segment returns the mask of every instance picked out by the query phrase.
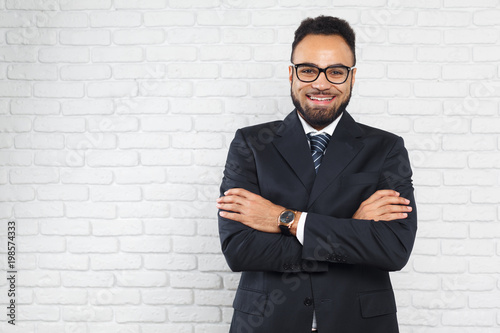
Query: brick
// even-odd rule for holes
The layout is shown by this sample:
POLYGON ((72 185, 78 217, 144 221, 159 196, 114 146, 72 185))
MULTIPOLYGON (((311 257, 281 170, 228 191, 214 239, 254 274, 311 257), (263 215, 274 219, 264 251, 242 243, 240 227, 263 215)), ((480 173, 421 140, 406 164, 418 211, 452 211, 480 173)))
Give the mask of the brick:
POLYGON ((142 260, 140 255, 128 254, 99 254, 97 255, 90 255, 91 268, 98 271, 105 270, 128 270, 139 269, 141 265, 142 260))
POLYGON ((468 44, 466 45, 475 44, 493 44, 498 43, 499 37, 495 29, 454 29, 450 30, 446 30, 444 33, 444 42, 447 44, 468 44))
MULTIPOLYGON (((290 53, 289 46, 275 45, 273 46, 258 46, 254 47, 254 51, 253 58, 257 61, 289 61, 290 53)), ((235 50, 237 50, 235 46, 235 50)))
POLYGON ((197 96, 204 97, 220 97, 224 96, 237 97, 242 97, 248 94, 248 88, 247 83, 243 82, 237 81, 230 82, 229 80, 225 80, 222 82, 197 82, 195 89, 197 96))
POLYGON ((500 160, 498 157, 498 152, 492 153, 488 153, 484 152, 486 153, 478 153, 472 154, 468 156, 468 164, 470 168, 476 168, 480 169, 489 168, 500 168, 500 160))
POLYGON ((275 33, 273 29, 265 28, 227 28, 222 31, 222 39, 225 44, 270 44, 275 42, 275 33))
POLYGON ((443 220, 446 221, 476 221, 474 222, 483 221, 487 222, 496 220, 496 207, 492 206, 480 205, 447 205, 443 207, 443 220))
POLYGON ((110 45, 111 41, 111 35, 109 31, 103 30, 78 30, 64 30, 60 31, 59 35, 60 43, 63 45, 76 45, 74 46, 83 45, 110 45))
MULTIPOLYGON (((194 235, 196 228, 196 222, 191 220, 167 220, 164 219, 160 220, 144 220, 145 230, 145 234, 162 235, 194 235)), ((152 199, 148 193, 154 191, 154 186, 150 191, 148 186, 145 190, 145 196, 148 200, 152 200, 156 197, 161 198, 161 197, 156 196, 152 199)), ((176 185, 170 184, 166 187, 170 188, 174 188, 180 186, 187 186, 185 185, 176 185)), ((183 195, 182 191, 180 194, 181 198, 183 195)), ((167 193, 166 197, 170 196, 167 193)), ((169 200, 168 198, 163 200, 169 200)))
POLYGON ((490 242, 483 240, 468 240, 464 242, 463 240, 443 240, 441 245, 442 249, 442 254, 446 255, 461 256, 489 256, 494 255, 495 251, 495 246, 494 242, 490 242))
POLYGON ((187 307, 176 307, 172 308, 169 312, 169 317, 170 321, 175 322, 191 322, 189 323, 205 322, 203 323, 209 322, 213 323, 215 322, 219 322, 221 317, 220 309, 217 307, 187 307))
POLYGON ((29 83, 27 82, 21 82, 9 81, 7 82, 0 82, 0 97, 30 97, 31 95, 31 87, 29 83))
POLYGON ((219 76, 219 72, 218 65, 214 64, 169 64, 167 72, 167 77, 175 79, 214 79, 219 76))
POLYGON ((443 68, 443 79, 452 80, 484 80, 493 79, 495 76, 495 72, 496 66, 480 65, 448 65, 443 68))
POLYGON ((192 82, 182 81, 177 82, 170 80, 168 82, 160 81, 152 81, 142 81, 139 88, 141 96, 154 97, 191 97, 193 94, 192 82))
POLYGON ((97 170, 87 169, 73 169, 69 170, 63 170, 61 173, 61 182, 64 184, 110 184, 113 180, 113 172, 108 170, 96 169, 97 170))
POLYGON ((65 306, 62 311, 62 319, 66 322, 110 322, 113 318, 113 311, 111 308, 99 307, 99 308, 88 306, 79 306, 75 307, 69 306, 65 306))
POLYGON ((137 27, 141 25, 142 21, 141 13, 137 12, 115 11, 108 11, 104 12, 95 12, 90 14, 90 26, 95 28, 112 27, 137 27))
POLYGON ((400 8, 395 10, 390 8, 388 9, 381 9, 365 10, 361 12, 361 17, 360 22, 365 25, 386 26, 407 26, 414 25, 416 20, 416 14, 411 11, 405 11, 400 8))
POLYGON ((119 115, 122 114, 139 114, 143 115, 152 114, 159 114, 166 113, 169 109, 169 101, 165 101, 164 99, 156 99, 135 97, 130 99, 118 101, 115 105, 115 113, 119 115))
POLYGON ((165 8, 167 0, 149 0, 146 4, 144 1, 138 0, 115 0, 114 3, 114 7, 118 9, 118 8, 123 9, 158 9, 165 8))
POLYGON ((144 13, 144 25, 149 27, 168 26, 194 26, 195 22, 196 22, 195 13, 190 11, 157 11, 155 12, 148 12, 144 13))
POLYGON ((97 220, 91 222, 92 234, 98 236, 109 236, 134 235, 138 235, 142 233, 142 226, 141 221, 137 220, 117 220, 101 221, 97 220))
POLYGON ((484 188, 480 189, 473 189, 471 195, 471 202, 473 203, 486 204, 496 204, 500 203, 500 195, 497 188, 484 188))
POLYGON ((488 327, 494 325, 495 321, 495 313, 473 311, 469 310, 466 311, 460 310, 443 313, 442 320, 443 325, 463 326, 476 327, 482 327, 486 326, 488 327))
POLYGON ((495 138, 486 136, 479 136, 462 135, 458 136, 443 136, 443 150, 464 151, 482 151, 495 150, 497 143, 495 138))
POLYGON ((420 133, 454 133, 452 134, 467 133, 469 130, 469 124, 467 120, 455 118, 445 117, 435 117, 429 118, 419 118, 414 121, 414 126, 415 132, 420 133))
POLYGON ((116 209, 115 205, 106 203, 75 203, 69 202, 65 204, 66 210, 66 216, 70 218, 93 218, 114 219, 116 216, 116 209))
POLYGON ((38 260, 38 264, 39 268, 46 269, 64 270, 75 271, 85 271, 89 269, 89 259, 87 255, 81 255, 59 254, 40 254, 38 260))
POLYGON ((72 305, 82 305, 87 303, 87 291, 85 290, 74 288, 65 288, 64 293, 61 293, 59 288, 44 288, 42 289, 35 290, 35 296, 37 300, 37 304, 72 305))
POLYGON ((19 316, 15 319, 22 322, 29 321, 33 321, 37 322, 42 321, 58 321, 60 318, 59 309, 53 306, 26 305, 27 306, 22 306, 24 310, 19 312, 19 316))
POLYGON ((447 115, 492 115, 496 114, 497 110, 497 105, 492 101, 479 100, 478 98, 473 98, 470 95, 463 100, 459 101, 444 101, 444 114, 447 115))
POLYGON ((408 65, 392 64, 388 64, 387 76, 388 78, 397 79, 438 79, 441 75, 441 67, 436 65, 429 64, 421 65, 416 64, 408 65))
MULTIPOLYGON (((68 323, 63 324, 59 323, 38 323, 37 326, 37 330, 41 333, 64 333, 68 331, 70 331, 74 333, 82 333, 86 332, 86 324, 68 323)), ((33 327, 33 331, 35 330, 33 327)))
POLYGON ((114 106, 112 101, 108 100, 70 100, 68 101, 63 101, 62 106, 62 111, 63 115, 96 115, 104 114, 108 115, 112 114, 114 110, 114 106))
POLYGON ((141 164, 147 166, 155 166, 160 165, 175 166, 184 165, 189 166, 192 162, 192 154, 190 151, 180 150, 169 150, 165 151, 151 150, 141 152, 141 164))
POLYGON ((125 46, 115 46, 117 47, 93 48, 92 51, 92 61, 98 63, 106 62, 110 62, 114 63, 117 62, 140 62, 144 60, 144 54, 143 49, 139 47, 125 46))
POLYGON ((193 8, 214 8, 219 6, 220 4, 220 0, 170 0, 169 3, 169 7, 172 8, 178 9, 193 8))
POLYGON ((290 87, 289 82, 283 80, 278 81, 280 82, 274 82, 270 81, 265 83, 258 84, 253 81, 250 85, 250 96, 258 98, 265 98, 274 97, 272 98, 281 97, 288 97, 290 94, 290 87))
POLYGON ((472 21, 472 16, 470 13, 457 11, 456 12, 450 11, 423 11, 418 14, 418 20, 417 22, 418 26, 429 27, 465 27, 470 25, 472 21))
POLYGON ((73 253, 113 253, 118 251, 118 243, 116 239, 110 238, 98 237, 100 238, 80 237, 73 237, 71 238, 67 238, 68 242, 68 252, 73 253))
POLYGON ((500 59, 500 47, 484 46, 478 46, 473 48, 473 57, 474 61, 480 62, 499 61, 500 59))
POLYGON ((118 209, 119 211, 119 216, 123 218, 160 218, 169 217, 170 213, 170 206, 168 203, 160 202, 140 202, 134 203, 120 204, 118 209))
MULTIPOLYGON (((223 167, 228 153, 224 150, 214 150, 208 149, 206 150, 197 150, 193 152, 194 156, 194 164, 201 166, 214 166, 223 167)), ((216 194, 219 191, 215 191, 216 194)))
POLYGON ((444 276, 442 279, 442 289, 448 291, 456 291, 460 290, 467 291, 489 291, 495 289, 495 280, 491 276, 474 274, 466 274, 462 275, 456 275, 444 276))
POLYGON ((34 96, 38 97, 51 98, 79 98, 84 97, 85 93, 85 88, 83 83, 75 82, 67 82, 63 83, 55 82, 50 83, 34 83, 34 96))
POLYGON ((409 96, 411 91, 411 87, 409 83, 386 82, 370 82, 366 81, 359 84, 358 89, 360 96, 365 96, 370 97, 374 96, 399 97, 405 97, 409 96))
POLYGON ((0 134, 0 149, 12 148, 14 140, 13 139, 12 135, 8 134, 0 134))
POLYGON ((148 307, 143 306, 139 307, 134 307, 120 308, 115 310, 115 318, 117 323, 143 322, 155 322, 162 323, 166 321, 166 312, 164 308, 160 307, 148 307))
POLYGON ((39 117, 34 120, 34 130, 38 132, 46 132, 50 133, 57 132, 64 132, 68 133, 77 132, 85 132, 85 119, 81 118, 54 117, 39 117))
POLYGON ((13 114, 27 115, 31 114, 44 115, 50 115, 59 114, 60 110, 60 105, 58 101, 48 100, 26 99, 13 99, 10 104, 11 112, 13 114))
POLYGON ((11 184, 40 184, 55 183, 59 181, 59 171, 51 168, 35 168, 31 169, 10 169, 10 180, 11 184))
POLYGON ((57 67, 52 65, 44 65, 36 64, 38 65, 30 64, 24 64, 20 65, 10 65, 7 69, 7 78, 15 80, 57 80, 57 67))
POLYGON ((362 58, 365 61, 414 61, 414 54, 413 47, 401 46, 370 46, 363 49, 363 53, 362 58))
POLYGON ((173 44, 212 44, 220 42, 220 33, 219 29, 213 28, 200 28, 197 27, 193 28, 173 28, 168 30, 166 38, 167 42, 173 44))
POLYGON ((35 196, 35 192, 33 188, 29 186, 11 186, 7 185, 2 187, 2 192, 0 192, 0 202, 7 202, 5 201, 14 202, 21 202, 30 201, 34 200, 35 196))
MULTIPOLYGON (((94 324, 90 323, 85 326, 89 328, 89 332, 96 333, 123 333, 124 328, 123 325, 109 324, 98 323, 94 324)), ((127 324, 126 327, 127 333, 140 333, 144 331, 140 329, 144 326, 142 325, 127 324)))
MULTIPOLYGON (((164 134, 150 133, 124 133, 119 135, 119 147, 123 149, 150 148, 157 148, 159 149, 164 148, 168 148, 170 145, 170 137, 164 134)), ((147 153, 156 154, 160 153, 160 151, 154 150, 156 151, 146 151, 141 152, 141 156, 144 156, 143 153, 147 153)), ((168 153, 168 151, 161 151, 163 153, 168 153)), ((141 157, 141 163, 145 162, 141 157)))
POLYGON ((444 0, 444 6, 447 7, 454 7, 461 8, 465 7, 468 8, 472 6, 483 7, 496 7, 498 3, 496 0, 476 0, 478 1, 470 0, 444 0))
POLYGON ((202 219, 198 225, 197 232, 197 234, 204 236, 208 236, 217 237, 219 236, 218 226, 214 223, 210 223, 211 219, 204 219, 203 221, 202 219))
POLYGON ((30 46, 26 46, 10 45, 8 46, 0 47, 0 58, 4 61, 13 62, 11 61, 20 62, 36 62, 37 56, 36 57, 37 51, 36 47, 30 46))
POLYGON ((205 10, 197 12, 197 21, 198 25, 205 26, 246 26, 250 24, 251 19, 250 13, 245 11, 226 11, 205 10))
POLYGON ((470 58, 469 54, 470 54, 469 48, 465 47, 450 47, 438 46, 432 47, 422 46, 417 49, 417 60, 421 62, 444 62, 448 63, 461 62, 467 62, 470 58))
POLYGON ((111 0, 73 0, 71 1, 62 1, 60 4, 60 8, 63 10, 86 10, 107 9, 111 9, 111 0))
POLYGON ((226 262, 224 257, 221 255, 205 255, 201 254, 203 255, 197 255, 198 261, 198 268, 201 272, 222 271, 230 271, 230 270, 226 262))
POLYGON ((395 115, 427 115, 425 116, 441 114, 443 109, 441 101, 416 100, 408 99, 403 100, 388 100, 388 113, 395 115))
POLYGON ((474 97, 484 98, 500 96, 500 85, 495 81, 486 81, 484 82, 479 82, 471 84, 471 96, 474 97))
POLYGON ((500 124, 500 120, 496 118, 495 119, 485 118, 480 118, 478 119, 473 119, 471 125, 471 132, 474 133, 487 133, 489 134, 500 133, 500 129, 499 128, 500 124))
POLYGON ((412 296, 412 304, 415 308, 436 309, 451 309, 455 310, 463 308, 467 305, 467 297, 462 294, 450 292, 437 292, 420 292, 412 296))
POLYGON ((37 199, 45 201, 83 201, 88 200, 88 188, 85 186, 79 186, 57 185, 49 185, 47 186, 39 186, 37 189, 37 199))
POLYGON ((197 263, 195 255, 179 254, 152 254, 154 253, 146 255, 145 258, 144 267, 150 270, 156 270, 181 271, 190 271, 196 269, 197 263))
POLYGON ((88 221, 81 221, 73 220, 69 222, 65 220, 48 220, 40 222, 40 233, 43 235, 65 235, 63 236, 72 235, 77 235, 86 236, 90 235, 90 229, 88 221))
POLYGON ((220 253, 220 240, 216 237, 199 237, 201 236, 194 237, 172 236, 173 244, 173 249, 175 253, 220 253))
POLYGON ((161 79, 165 77, 166 73, 165 65, 159 64, 152 65, 136 64, 128 64, 126 65, 115 65, 113 68, 113 76, 117 79, 139 79, 137 78, 146 79, 161 79))
POLYGON ((57 42, 57 33, 55 30, 51 30, 43 28, 39 28, 35 29, 31 28, 16 28, 6 32, 6 39, 8 44, 37 45, 55 45, 57 42))
POLYGON ((17 218, 37 218, 58 217, 62 217, 64 214, 64 209, 62 203, 55 202, 49 203, 33 203, 17 203, 14 207, 14 213, 17 218))
POLYGON ((12 28, 29 27, 31 24, 31 20, 33 19, 32 15, 20 14, 22 13, 16 12, 2 12, 4 13, 0 13, 0 27, 5 28, 12 28))
POLYGON ((244 79, 242 78, 251 79, 267 79, 272 77, 273 73, 273 66, 264 64, 223 64, 221 70, 221 77, 231 79, 244 79))
POLYGON ((143 131, 152 132, 167 132, 188 131, 192 131, 192 118, 188 116, 157 116, 141 117, 141 127, 143 131))
POLYGON ((113 98, 124 98, 136 96, 138 93, 138 87, 136 82, 104 82, 100 83, 92 83, 88 84, 87 91, 88 96, 94 98, 100 98, 104 97, 113 98))
POLYGON ((164 183, 166 179, 166 174, 164 168, 144 167, 139 168, 129 169, 130 168, 120 169, 114 168, 115 180, 117 184, 151 184, 164 183))
POLYGON ((165 252, 169 252, 171 247, 169 238, 162 236, 143 236, 141 237, 122 237, 120 240, 120 248, 122 252, 157 253, 165 252))
POLYGON ((32 163, 32 154, 29 152, 6 151, 0 151, 0 165, 3 166, 30 166, 32 163))
MULTIPOLYGON (((140 303, 140 294, 139 290, 135 290, 130 288, 125 289, 121 288, 110 288, 106 289, 94 289, 89 292, 89 298, 90 304, 97 305, 134 305, 140 303)), ((131 272, 127 272, 124 274, 128 274, 131 272)))
MULTIPOLYGON (((190 46, 166 46, 162 47, 148 47, 146 50, 146 60, 156 62, 177 61, 192 61, 196 60, 197 56, 197 48, 190 46)), ((203 52, 204 47, 200 52, 203 52)))
POLYGON ((61 281, 60 274, 59 272, 45 271, 34 271, 28 270, 30 271, 24 271, 23 274, 19 274, 18 278, 17 285, 21 287, 56 287, 60 285, 61 281))
POLYGON ((154 287, 165 287, 167 283, 166 274, 163 272, 149 272, 128 272, 125 274, 119 274, 116 280, 116 284, 121 287, 145 287, 149 288, 154 287))
POLYGON ((499 299, 500 299, 498 294, 494 292, 493 293, 489 292, 490 293, 478 293, 474 295, 471 295, 470 300, 470 307, 474 309, 494 309, 500 307, 499 303, 499 299))
POLYGON ((199 305, 218 306, 232 306, 233 300, 235 295, 234 291, 209 290, 208 290, 195 290, 195 304, 199 305))
POLYGON ((138 130, 139 123, 137 117, 119 116, 118 117, 112 116, 107 116, 103 117, 97 116, 95 117, 87 117, 88 123, 88 128, 90 132, 96 132, 100 133, 105 132, 134 132, 138 130))
POLYGON ((139 187, 133 186, 111 186, 113 187, 107 186, 93 186, 91 190, 91 200, 94 202, 102 202, 125 201, 140 201, 142 197, 141 190, 139 187))
POLYGON ((418 97, 466 97, 468 94, 468 88, 467 84, 463 83, 447 82, 440 82, 430 83, 432 82, 423 83, 417 82, 414 86, 415 95, 418 97))
POLYGON ((36 23, 38 27, 51 28, 83 28, 88 26, 88 18, 86 13, 78 13, 74 12, 68 13, 60 12, 50 13, 51 14, 43 13, 44 14, 38 13, 36 15, 36 23))
POLYGON ((500 10, 485 10, 483 11, 478 11, 474 13, 474 24, 481 26, 485 26, 496 25, 500 24, 500 18, 499 20, 500 10))
POLYGON ((91 81, 100 80, 105 80, 111 78, 111 68, 106 65, 92 64, 94 65, 71 65, 65 66, 60 69, 60 76, 62 80, 66 80, 70 81, 77 80, 93 80, 91 81))
POLYGON ((473 170, 462 170, 458 171, 448 170, 443 174, 444 180, 444 185, 449 186, 455 186, 459 185, 466 186, 489 186, 495 183, 497 175, 494 171, 483 171, 479 173, 473 170))
POLYGON ((34 164, 38 166, 53 166, 57 167, 64 166, 76 167, 80 167, 84 165, 84 156, 79 154, 72 151, 40 151, 35 153, 34 164))
POLYGON ((39 50, 38 57, 39 61, 43 63, 86 63, 90 61, 90 52, 88 48, 84 47, 52 47, 50 48, 42 48, 39 50))
MULTIPOLYGON (((252 49, 248 46, 240 46, 212 45, 203 47, 200 51, 200 60, 207 61, 247 61, 251 59, 252 55, 252 49)), ((275 58, 280 58, 278 59, 283 60, 286 58, 282 55, 286 52, 288 53, 288 50, 277 51, 275 58)), ((262 53, 266 51, 260 51, 259 58, 258 60, 267 61, 266 56, 262 53)), ((271 56, 268 58, 272 58, 271 56)))
POLYGON ((267 114, 273 114, 277 111, 276 101, 271 99, 259 99, 259 100, 247 98, 229 98, 225 98, 225 111, 230 114, 260 114, 258 115, 267 114))
POLYGON ((222 176, 219 168, 206 168, 192 166, 188 168, 184 167, 173 167, 168 169, 167 172, 168 178, 171 183, 190 184, 219 184, 222 176))
POLYGON ((468 234, 468 229, 466 224, 454 223, 444 223, 440 222, 440 223, 433 222, 431 223, 420 223, 419 228, 419 233, 420 237, 427 238, 436 238, 440 239, 445 238, 458 238, 463 239, 467 238, 468 234))
POLYGON ((444 256, 438 257, 431 257, 423 258, 421 257, 413 259, 413 267, 416 272, 423 273, 464 273, 467 269, 467 263, 464 258, 444 256))
POLYGON ((221 278, 217 274, 207 273, 197 273, 183 272, 181 273, 175 272, 170 274, 170 283, 171 287, 178 288, 184 288, 207 289, 216 289, 220 288, 221 284, 221 278))
POLYGON ((152 289, 149 288, 141 291, 142 301, 143 299, 144 304, 151 305, 165 305, 169 304, 178 305, 188 305, 193 304, 193 290, 184 289, 171 289, 165 290, 165 288, 152 289))

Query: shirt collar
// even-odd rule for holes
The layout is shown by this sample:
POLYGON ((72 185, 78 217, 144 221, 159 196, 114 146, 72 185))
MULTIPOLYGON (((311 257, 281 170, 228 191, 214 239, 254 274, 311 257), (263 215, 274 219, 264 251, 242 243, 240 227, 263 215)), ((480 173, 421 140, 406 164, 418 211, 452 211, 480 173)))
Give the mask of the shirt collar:
POLYGON ((314 135, 318 135, 316 134, 326 133, 332 136, 339 122, 343 115, 343 112, 341 115, 330 124, 326 127, 319 131, 315 129, 309 124, 304 120, 300 114, 298 114, 298 117, 303 127, 305 134, 313 133, 311 134, 314 135))

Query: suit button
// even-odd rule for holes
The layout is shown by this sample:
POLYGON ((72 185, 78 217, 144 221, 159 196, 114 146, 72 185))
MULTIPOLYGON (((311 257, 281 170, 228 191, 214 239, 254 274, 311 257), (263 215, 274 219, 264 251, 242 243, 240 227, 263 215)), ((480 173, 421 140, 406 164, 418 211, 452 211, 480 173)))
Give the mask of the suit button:
POLYGON ((309 306, 313 305, 313 300, 311 298, 307 297, 306 299, 305 297, 304 304, 304 305, 309 306))

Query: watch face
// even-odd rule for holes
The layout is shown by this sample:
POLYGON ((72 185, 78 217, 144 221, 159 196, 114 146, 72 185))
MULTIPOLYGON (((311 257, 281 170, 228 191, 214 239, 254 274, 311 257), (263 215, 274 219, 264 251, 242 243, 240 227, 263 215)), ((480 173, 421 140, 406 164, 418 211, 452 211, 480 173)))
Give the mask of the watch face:
POLYGON ((294 212, 292 211, 286 210, 288 211, 284 211, 280 216, 280 222, 282 223, 286 223, 286 224, 290 223, 294 220, 295 216, 294 212))

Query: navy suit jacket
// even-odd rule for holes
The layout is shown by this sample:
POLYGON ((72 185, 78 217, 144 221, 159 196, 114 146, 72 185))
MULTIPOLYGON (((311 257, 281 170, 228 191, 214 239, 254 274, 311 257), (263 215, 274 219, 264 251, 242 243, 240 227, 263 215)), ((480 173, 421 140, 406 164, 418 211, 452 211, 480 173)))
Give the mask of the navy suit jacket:
POLYGON ((297 113, 293 111, 284 120, 249 127, 238 130, 230 146, 221 187, 221 195, 230 188, 244 188, 284 207, 308 213, 305 226, 303 246, 295 237, 257 231, 240 223, 219 217, 219 230, 222 249, 230 269, 243 272, 233 304, 234 311, 230 333, 310 333, 314 310, 319 332, 360 333, 389 333, 398 332, 395 300, 388 272, 402 269, 409 259, 417 229, 417 219, 409 159, 402 138, 390 133, 357 123, 346 111, 333 134, 316 176, 308 142, 297 113), (362 202, 379 189, 393 189, 411 201, 412 211, 406 219, 390 221, 355 220, 351 218, 362 202))

